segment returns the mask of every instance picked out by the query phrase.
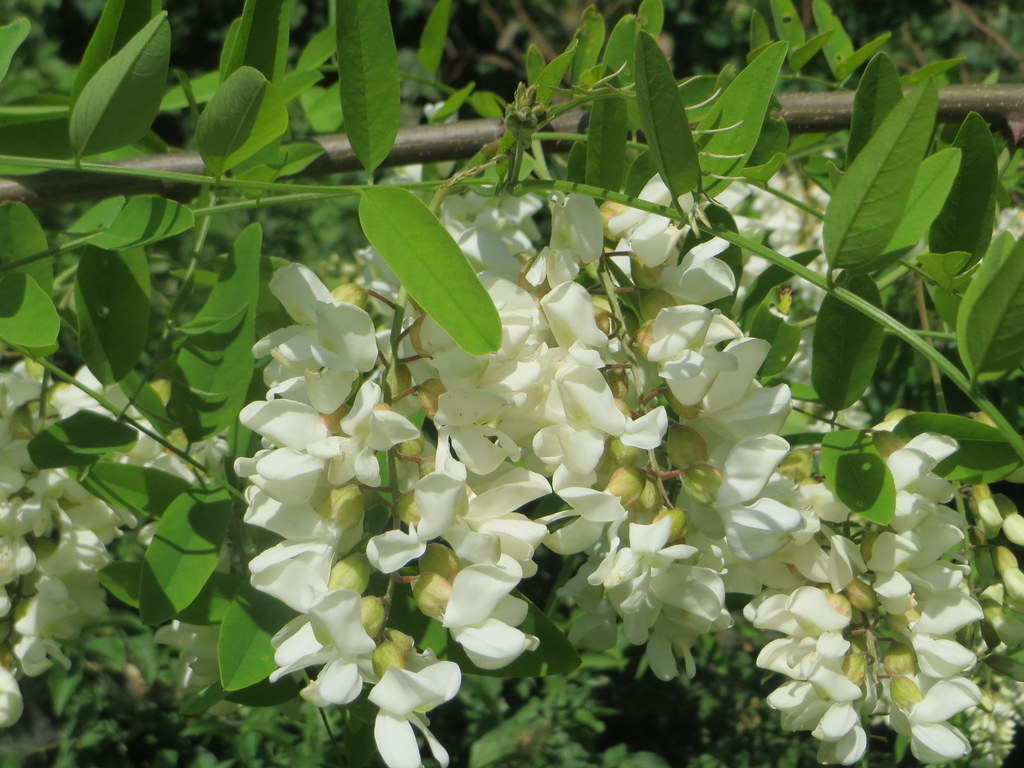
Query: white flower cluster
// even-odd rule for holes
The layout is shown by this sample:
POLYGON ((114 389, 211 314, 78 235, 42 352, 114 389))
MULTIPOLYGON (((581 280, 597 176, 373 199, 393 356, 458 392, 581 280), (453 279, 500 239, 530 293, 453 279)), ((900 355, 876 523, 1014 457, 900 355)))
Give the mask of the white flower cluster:
MULTIPOLYGON (((898 494, 896 519, 883 529, 855 518, 815 476, 810 452, 795 451, 777 434, 791 409, 787 386, 762 387, 756 375, 771 347, 707 305, 735 292, 735 275, 717 256, 725 245, 664 218, 578 196, 551 196, 551 239, 539 252, 514 234, 507 205, 454 198, 441 216, 477 264, 503 325, 500 350, 482 357, 469 356, 431 317, 407 314, 393 350, 366 309, 365 295, 348 285, 333 294, 307 268, 294 264, 277 271, 269 287, 295 322, 257 342, 254 353, 272 358, 265 370, 268 398, 245 407, 240 420, 264 439, 258 454, 236 461, 236 472, 249 480, 247 520, 282 537, 250 563, 252 585, 286 603, 299 614, 273 638, 277 668, 271 679, 314 667, 302 696, 314 705, 347 704, 365 694, 379 709, 375 730, 379 750, 390 768, 420 765, 413 728, 422 731, 435 758, 447 765, 447 755, 429 731, 425 712, 456 695, 460 668, 423 649, 393 622, 397 602, 413 599, 481 669, 501 669, 539 646, 522 627, 532 607, 514 589, 537 571, 534 556, 541 545, 561 555, 585 554, 585 563, 560 591, 578 607, 569 639, 595 650, 615 644, 620 626, 630 644, 644 645, 652 671, 665 680, 695 672, 691 648, 697 637, 732 625, 726 593, 752 595, 744 616, 758 627, 782 634, 762 651, 758 664, 791 678, 770 699, 789 729, 811 731, 821 742, 821 760, 849 764, 861 758, 867 746, 865 722, 884 715, 923 761, 954 760, 969 748, 948 718, 979 701, 978 689, 966 676, 977 657, 957 633, 982 615, 967 586, 968 567, 948 553, 964 543, 965 520, 948 505, 954 488, 930 471, 957 447, 951 439, 925 434, 906 444, 885 443, 898 494), (460 225, 455 210, 472 212, 460 225)), ((641 196, 666 205, 669 192, 654 178, 641 196)))

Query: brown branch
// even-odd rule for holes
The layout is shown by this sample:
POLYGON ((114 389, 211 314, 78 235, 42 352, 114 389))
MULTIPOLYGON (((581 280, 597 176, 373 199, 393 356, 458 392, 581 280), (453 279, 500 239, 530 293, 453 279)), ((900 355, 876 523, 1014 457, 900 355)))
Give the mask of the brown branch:
MULTIPOLYGON (((205 169, 198 152, 171 153, 110 162, 112 173, 53 171, 0 180, 0 203, 20 201, 36 208, 84 200, 97 200, 120 194, 154 193, 185 201, 196 195, 197 187, 191 184, 130 177, 116 174, 117 167, 205 175, 205 169)), ((502 136, 505 127, 499 119, 477 119, 442 125, 423 125, 402 129, 384 165, 397 166, 469 158, 502 136)), ((940 87, 938 121, 959 123, 971 110, 1004 129, 1010 120, 1024 115, 1024 85, 971 85, 940 87)), ((854 92, 781 93, 778 98, 782 108, 778 113, 793 133, 840 130, 850 126, 854 92)), ((325 148, 325 153, 295 177, 317 177, 361 169, 346 136, 339 134, 311 138, 325 148)), ((586 113, 574 112, 559 117, 549 128, 558 132, 584 132, 586 124, 586 113)), ((567 150, 571 142, 547 142, 545 148, 555 152, 567 150)))

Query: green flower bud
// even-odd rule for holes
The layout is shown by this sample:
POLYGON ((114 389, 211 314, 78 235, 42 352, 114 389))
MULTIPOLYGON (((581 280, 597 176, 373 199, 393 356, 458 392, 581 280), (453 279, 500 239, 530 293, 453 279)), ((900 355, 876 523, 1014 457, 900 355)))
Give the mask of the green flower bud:
POLYGON ((419 523, 421 519, 421 513, 416 504, 414 491, 408 491, 399 495, 395 503, 395 511, 402 522, 408 525, 415 525, 419 523))
POLYGON ((676 468, 684 468, 694 464, 706 462, 708 458, 708 450, 707 443, 696 429, 682 424, 670 423, 665 444, 671 465, 676 468))
POLYGON ((635 335, 635 347, 639 350, 641 355, 646 359, 650 349, 654 342, 653 327, 653 321, 646 321, 637 331, 635 335))
POLYGON ((418 565, 420 574, 432 573, 440 575, 450 582, 454 580, 461 568, 458 556, 451 548, 439 542, 429 542, 424 553, 418 560, 418 565))
POLYGON ((332 489, 318 507, 318 513, 321 518, 333 522, 342 528, 347 530, 361 526, 364 512, 364 502, 363 493, 357 484, 352 484, 332 489))
POLYGON ((414 439, 402 442, 397 447, 398 453, 405 456, 414 457, 421 457, 426 447, 426 441, 422 434, 414 439))
POLYGON ((779 466, 779 472, 792 481, 798 483, 810 477, 813 472, 813 456, 810 450, 804 449, 795 449, 785 456, 779 466))
POLYGON ((670 293, 661 289, 653 288, 639 291, 639 308, 642 319, 647 320, 654 320, 662 309, 676 306, 678 302, 670 293))
POLYGON ((853 611, 851 603, 849 599, 843 595, 827 591, 826 595, 831 607, 839 614, 847 618, 851 618, 853 611))
POLYGON ((372 664, 374 672, 378 678, 382 677, 389 667, 395 666, 401 669, 406 669, 406 661, 408 653, 403 644, 388 640, 379 645, 373 653, 372 664))
POLYGON ((615 470, 604 490, 618 497, 625 508, 629 509, 639 500, 647 480, 640 468, 631 467, 621 467, 615 470))
MULTIPOLYGON (((603 373, 604 377, 615 400, 622 403, 628 398, 630 389, 629 372, 624 369, 619 368, 615 369, 606 369, 603 373)), ((628 417, 631 415, 626 407, 625 415, 628 417)))
POLYGON ((349 589, 361 593, 366 589, 371 573, 371 567, 367 555, 358 553, 349 556, 339 561, 332 567, 328 585, 329 589, 349 589))
POLYGON ((381 598, 372 596, 364 596, 361 601, 361 619, 364 630, 370 638, 377 638, 383 630, 386 615, 381 598))
POLYGON ((681 475, 683 488, 690 497, 702 504, 709 505, 713 503, 721 486, 722 478, 720 471, 708 464, 696 464, 686 468, 681 475))
POLYGON ((879 533, 878 531, 868 531, 862 539, 860 546, 861 555, 866 562, 870 560, 875 542, 877 540, 879 533))
POLYGON ((686 514, 684 510, 677 508, 667 508, 658 512, 654 519, 655 523, 666 517, 671 518, 671 527, 668 539, 669 544, 676 543, 684 537, 686 530, 686 514))
POLYGON ((883 459, 887 459, 891 454, 897 450, 904 448, 906 444, 904 440, 894 433, 882 430, 874 430, 871 436, 874 447, 882 457, 883 459))
POLYGON ((699 406, 693 405, 683 405, 670 390, 664 390, 664 396, 679 420, 684 421, 695 419, 701 415, 702 410, 699 406))
POLYGON ((664 269, 663 265, 651 267, 645 265, 637 259, 633 259, 631 266, 631 273, 636 285, 641 288, 653 288, 658 282, 664 269))
POLYGON ((916 704, 923 700, 923 696, 917 685, 909 677, 897 677, 891 681, 890 691, 892 700, 899 708, 906 710, 910 710, 916 704))
POLYGON ((641 449, 623 444, 619 438, 610 438, 607 443, 604 458, 610 463, 612 471, 620 467, 632 467, 641 459, 644 453, 641 449))
POLYGON ((1012 551, 1008 548, 1004 546, 998 546, 994 548, 993 553, 997 571, 1001 575, 1010 570, 1017 570, 1019 566, 1018 560, 1012 551))
POLYGON ((367 292, 363 287, 357 284, 349 283, 343 283, 335 288, 331 293, 332 297, 337 301, 353 304, 361 308, 365 308, 367 301, 367 292))
POLYGON ((1008 568, 1004 571, 1000 571, 1005 588, 1007 600, 1011 607, 1016 607, 1024 608, 1024 573, 1018 568, 1008 568))
POLYGON ((436 417, 439 404, 439 397, 447 392, 447 389, 440 379, 432 378, 420 383, 418 391, 420 402, 427 417, 432 420, 436 417))
POLYGON ((911 646, 900 643, 894 643, 884 657, 883 665, 886 673, 894 677, 904 675, 914 674, 917 668, 916 655, 911 646))
POLYGON ((877 595, 871 587, 858 578, 854 578, 845 588, 845 593, 850 603, 859 610, 868 613, 875 611, 878 606, 878 602, 877 595))
POLYGON ((851 653, 845 657, 842 668, 844 676, 856 685, 861 686, 865 679, 867 668, 867 663, 865 657, 859 653, 851 653))
POLYGON ((451 596, 452 588, 452 583, 437 573, 427 572, 415 577, 412 583, 412 591, 418 608, 425 615, 431 618, 440 619, 446 607, 451 596))
POLYGON ((642 516, 653 520, 654 516, 663 508, 663 501, 659 490, 656 483, 653 479, 647 478, 639 498, 635 507, 635 511, 642 516))
POLYGON ((1015 512, 1003 519, 1002 529, 1005 536, 1013 543, 1019 546, 1024 545, 1024 517, 1015 512))

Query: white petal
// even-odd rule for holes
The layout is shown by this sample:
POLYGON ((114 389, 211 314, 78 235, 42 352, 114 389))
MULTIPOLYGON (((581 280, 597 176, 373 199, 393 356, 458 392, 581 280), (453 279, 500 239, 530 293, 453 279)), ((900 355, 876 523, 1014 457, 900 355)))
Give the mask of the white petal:
POLYGON ((309 443, 328 437, 328 431, 317 410, 306 404, 286 399, 251 402, 239 413, 239 421, 245 426, 257 432, 278 446, 285 446, 303 451, 309 443))
POLYGON ((374 735, 378 751, 388 768, 421 768, 422 762, 413 728, 407 720, 382 709, 375 718, 374 735))

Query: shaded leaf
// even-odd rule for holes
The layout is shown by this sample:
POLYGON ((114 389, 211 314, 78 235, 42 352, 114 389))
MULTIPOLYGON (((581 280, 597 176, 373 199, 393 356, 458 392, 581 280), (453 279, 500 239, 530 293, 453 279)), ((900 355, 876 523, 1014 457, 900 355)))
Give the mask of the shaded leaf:
POLYGON ((899 74, 893 61, 887 54, 880 53, 870 61, 858 84, 854 99, 849 138, 847 144, 847 164, 851 163, 902 97, 902 88, 899 81, 899 74))
POLYGON ((865 431, 845 429, 827 433, 822 441, 821 456, 821 467, 827 483, 839 500, 853 511, 874 522, 885 525, 891 522, 895 515, 896 490, 893 478, 885 462, 875 447, 871 436, 865 431))
POLYGON ((838 66, 836 74, 838 80, 844 81, 851 75, 866 61, 879 51, 891 37, 891 32, 886 31, 880 35, 852 53, 849 57, 838 66))
POLYGON ((71 90, 71 104, 75 102, 87 82, 110 57, 117 52, 160 11, 161 0, 109 0, 103 4, 103 11, 80 62, 71 90))
POLYGON ((889 252, 903 251, 917 244, 925 235, 943 206, 955 179, 961 163, 961 151, 954 147, 949 147, 925 158, 919 167, 909 194, 905 210, 896 230, 884 251, 889 252))
POLYGON ((33 278, 22 272, 10 272, 0 277, 0 339, 6 342, 32 348, 46 347, 56 341, 60 328, 60 320, 55 307, 48 293, 43 290, 33 278))
POLYGON ((418 61, 425 71, 431 74, 436 74, 443 56, 451 12, 452 0, 438 0, 431 12, 421 34, 417 54, 418 61))
POLYGON ((100 461, 90 467, 79 479, 80 484, 88 491, 112 506, 124 508, 149 518, 159 518, 172 501, 190 488, 192 484, 186 479, 155 468, 121 463, 100 461))
POLYGON ((145 555, 140 580, 140 617, 145 624, 156 624, 169 620, 194 601, 215 569, 220 557, 221 546, 226 536, 232 511, 231 497, 223 490, 192 489, 177 497, 165 510, 145 555))
POLYGON ((816 54, 822 50, 829 41, 833 34, 833 30, 828 30, 817 35, 808 40, 790 53, 789 60, 790 68, 795 72, 799 72, 816 54))
POLYGON ((376 187, 363 193, 359 206, 359 217, 364 233, 422 309, 442 326, 459 346, 472 354, 482 355, 496 350, 501 344, 501 323, 493 302, 461 250, 433 213, 411 193, 398 187, 376 187))
POLYGON ((571 79, 574 84, 579 83, 583 73, 596 65, 605 42, 605 31, 606 27, 604 17, 592 4, 584 12, 574 39, 578 41, 576 53, 572 63, 571 79))
MULTIPOLYGON (((45 233, 31 210, 24 203, 14 202, 0 206, 0 264, 9 264, 18 260, 46 252, 49 248, 45 233)), ((54 276, 51 259, 40 259, 15 268, 20 272, 31 276, 45 292, 50 292, 54 276)))
POLYGON ((161 12, 135 34, 121 50, 102 65, 83 88, 70 113, 69 134, 70 144, 77 157, 119 148, 141 139, 147 132, 158 111, 167 77, 171 38, 166 12, 161 12))
POLYGON ((142 195, 132 197, 127 204, 116 216, 107 229, 89 242, 93 245, 107 249, 120 249, 135 246, 141 246, 182 233, 194 227, 194 218, 190 209, 186 206, 156 195, 142 195))
POLYGON ((33 464, 40 469, 81 466, 86 466, 93 463, 106 454, 117 452, 124 453, 130 451, 137 441, 138 434, 132 427, 89 410, 82 410, 47 427, 28 442, 28 451, 33 464))
POLYGON ((14 54, 27 37, 32 26, 26 18, 18 18, 4 25, 0 25, 0 82, 5 78, 14 54))
POLYGON ((137 610, 139 606, 140 579, 142 566, 141 562, 115 561, 110 563, 99 571, 99 577, 100 585, 116 598, 130 607, 137 610))
POLYGON ((628 120, 626 106, 622 100, 612 98, 599 100, 592 107, 587 133, 585 183, 607 189, 618 191, 621 187, 626 158, 626 145, 628 130, 628 120))
POLYGON ((275 81, 282 75, 289 46, 292 0, 245 0, 243 12, 229 46, 221 70, 221 79, 225 80, 242 66, 250 67, 262 73, 267 80, 275 81))
POLYGON ((257 590, 248 584, 243 583, 234 597, 223 618, 217 652, 221 684, 225 691, 239 690, 256 684, 266 679, 277 668, 271 638, 296 614, 293 610, 273 597, 257 590))

